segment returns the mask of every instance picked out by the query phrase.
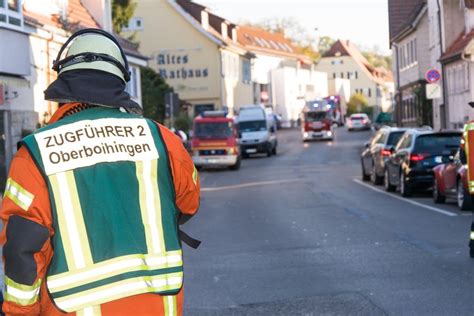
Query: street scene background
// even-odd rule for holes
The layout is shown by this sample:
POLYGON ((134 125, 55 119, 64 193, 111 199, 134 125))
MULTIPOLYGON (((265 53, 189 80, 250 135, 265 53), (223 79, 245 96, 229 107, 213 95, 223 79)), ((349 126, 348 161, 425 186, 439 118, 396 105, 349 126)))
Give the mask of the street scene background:
POLYGON ((203 242, 198 251, 185 247, 185 315, 472 315, 474 311, 474 251, 468 247, 474 202, 467 161, 461 143, 463 129, 474 117, 474 1, 464 0, 350 0, 249 1, 223 0, 0 0, 0 193, 4 190, 10 164, 21 139, 47 124, 59 105, 44 99, 44 90, 58 77, 51 67, 67 37, 80 29, 99 28, 114 34, 128 60, 131 79, 125 87, 132 99, 143 107, 143 116, 167 126, 179 137, 199 172, 201 187, 200 212, 181 229, 203 242))

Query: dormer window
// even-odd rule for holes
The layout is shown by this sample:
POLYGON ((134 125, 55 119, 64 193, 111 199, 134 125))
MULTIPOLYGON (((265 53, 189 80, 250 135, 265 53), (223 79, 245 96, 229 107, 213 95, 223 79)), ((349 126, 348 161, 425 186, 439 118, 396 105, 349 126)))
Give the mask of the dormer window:
POLYGON ((14 29, 23 29, 23 18, 22 11, 21 0, 0 0, 0 27, 6 27, 14 29))

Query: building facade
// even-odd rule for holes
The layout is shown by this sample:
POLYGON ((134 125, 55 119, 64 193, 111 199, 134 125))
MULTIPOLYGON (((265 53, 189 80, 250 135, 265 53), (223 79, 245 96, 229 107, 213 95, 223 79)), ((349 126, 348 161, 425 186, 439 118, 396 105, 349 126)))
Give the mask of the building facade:
POLYGON ((427 82, 425 78, 426 72, 434 67, 430 64, 429 41, 429 23, 428 8, 426 2, 422 2, 410 12, 409 23, 404 26, 391 40, 393 56, 394 75, 397 86, 395 116, 400 126, 433 126, 433 108, 431 99, 427 99, 426 92, 426 86, 427 82))
POLYGON ((329 79, 346 79, 350 80, 351 95, 356 94, 362 94, 367 98, 369 106, 373 106, 375 115, 381 112, 391 111, 394 90, 393 79, 390 72, 381 68, 373 67, 354 44, 347 40, 338 40, 333 45, 323 56, 316 66, 317 70, 328 74, 329 79))
POLYGON ((301 53, 298 48, 281 34, 267 31, 257 27, 247 26, 238 26, 238 40, 246 49, 255 55, 252 63, 253 103, 272 107, 274 111, 282 117, 282 126, 287 127, 294 126, 306 102, 321 99, 328 95, 328 87, 327 74, 316 71, 312 60, 301 53))
POLYGON ((237 42, 237 26, 226 20, 212 13, 205 7, 187 0, 159 0, 155 1, 139 0, 132 21, 136 27, 129 27, 128 32, 135 32, 141 50, 150 57, 149 66, 156 70, 174 89, 181 99, 192 106, 192 114, 197 115, 204 110, 219 109, 227 108, 232 115, 240 106, 252 103, 253 97, 251 78, 251 61, 253 56, 237 42), (138 20, 141 26, 136 28, 138 20))

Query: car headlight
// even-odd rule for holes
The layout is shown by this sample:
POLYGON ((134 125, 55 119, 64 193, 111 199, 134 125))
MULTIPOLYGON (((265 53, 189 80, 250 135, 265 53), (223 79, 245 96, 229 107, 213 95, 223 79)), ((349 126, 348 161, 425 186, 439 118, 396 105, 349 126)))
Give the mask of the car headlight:
POLYGON ((303 136, 306 137, 310 136, 309 135, 309 133, 305 132, 304 132, 303 136))

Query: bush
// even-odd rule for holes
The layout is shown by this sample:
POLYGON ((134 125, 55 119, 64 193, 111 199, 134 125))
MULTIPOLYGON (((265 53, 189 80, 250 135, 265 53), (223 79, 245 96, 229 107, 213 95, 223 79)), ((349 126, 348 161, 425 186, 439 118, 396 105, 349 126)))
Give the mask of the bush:
POLYGON ((165 94, 174 90, 167 84, 164 79, 160 77, 158 73, 151 68, 147 67, 142 67, 141 70, 142 97, 142 101, 143 111, 144 117, 152 119, 161 123, 163 123, 165 118, 165 94))

